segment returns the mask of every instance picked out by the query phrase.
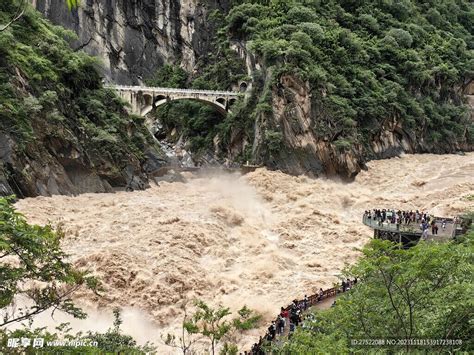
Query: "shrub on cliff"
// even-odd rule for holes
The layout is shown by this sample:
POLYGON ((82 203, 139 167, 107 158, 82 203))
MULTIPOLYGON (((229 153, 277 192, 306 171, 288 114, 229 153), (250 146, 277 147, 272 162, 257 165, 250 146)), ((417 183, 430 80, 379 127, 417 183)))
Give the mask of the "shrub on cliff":
MULTIPOLYGON (((96 59, 82 52, 72 50, 67 42, 76 35, 60 27, 52 25, 28 4, 22 17, 0 32, 0 135, 7 135, 15 154, 1 158, 10 161, 9 174, 17 177, 18 184, 23 191, 19 194, 34 195, 35 183, 31 178, 37 171, 25 170, 24 166, 34 167, 33 161, 56 166, 62 165, 90 173, 99 174, 113 184, 123 179, 119 172, 127 165, 133 165, 137 170, 144 159, 144 150, 154 144, 146 129, 142 118, 128 115, 124 103, 113 91, 103 88, 96 59)), ((20 0, 0 2, 0 23, 7 23, 17 11, 20 0)))
MULTIPOLYGON (((217 50, 199 62, 198 73, 192 85, 225 89, 246 72, 236 66, 234 46, 252 62, 255 54, 259 65, 254 65, 254 79, 262 74, 271 86, 270 104, 275 104, 271 98, 282 99, 292 95, 282 78, 292 77, 304 85, 297 89, 306 89, 312 101, 309 133, 317 139, 340 149, 340 142, 351 142, 350 148, 361 161, 374 156, 372 142, 381 139, 381 132, 394 129, 394 138, 407 140, 416 152, 452 152, 458 149, 471 149, 474 145, 474 126, 462 92, 474 78, 474 5, 466 0, 430 1, 426 2, 406 1, 305 1, 301 0, 281 1, 233 1, 228 14, 214 13, 213 18, 220 29, 214 39, 217 50), (396 121, 396 129, 390 126, 396 121)), ((291 135, 281 123, 281 117, 272 118, 272 112, 259 112, 257 100, 249 100, 246 110, 233 110, 234 120, 226 119, 219 132, 222 152, 226 152, 229 137, 241 137, 248 142, 263 141, 254 134, 266 130, 281 130, 284 137, 291 135), (253 121, 240 128, 238 122, 253 121)), ((264 96, 263 85, 253 85, 253 96, 264 96)), ((288 153, 289 140, 285 139, 281 151, 288 153)), ((264 147, 256 147, 255 152, 270 152, 264 147)), ((287 106, 295 105, 295 101, 285 100, 287 106)), ((266 158, 256 155, 257 160, 266 158)))
POLYGON ((414 131, 419 140, 429 136, 431 131, 443 132, 444 141, 436 137, 436 142, 447 146, 454 142, 474 144, 474 138, 466 128, 472 126, 467 108, 462 101, 461 91, 474 78, 474 7, 470 1, 417 2, 342 1, 313 2, 295 0, 291 1, 244 1, 232 8, 226 19, 229 38, 249 41, 254 51, 261 57, 268 68, 273 67, 278 75, 288 74, 296 76, 309 83, 313 100, 323 115, 331 121, 330 127, 324 120, 313 117, 315 133, 327 138, 343 135, 360 144, 379 131, 386 120, 394 117, 403 123, 403 127, 414 131), (354 124, 344 124, 349 118, 354 124))

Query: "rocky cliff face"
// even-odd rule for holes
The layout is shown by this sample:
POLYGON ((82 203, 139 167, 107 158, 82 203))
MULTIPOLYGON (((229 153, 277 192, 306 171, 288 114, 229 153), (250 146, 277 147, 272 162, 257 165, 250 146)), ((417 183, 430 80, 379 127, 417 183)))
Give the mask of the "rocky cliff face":
MULTIPOLYGON (((71 12, 58 0, 36 0, 35 7, 54 23, 67 27, 75 31, 79 38, 73 45, 101 58, 105 65, 104 69, 107 80, 122 84, 136 84, 149 77, 163 64, 173 62, 178 63, 190 73, 194 72, 197 59, 211 50, 209 40, 214 30, 209 23, 204 21, 208 8, 202 3, 192 0, 147 0, 140 3, 121 0, 115 3, 89 0, 83 2, 79 10, 71 12)), ((312 108, 308 90, 304 85, 288 77, 281 82, 280 90, 274 90, 273 94, 274 122, 264 122, 259 119, 255 122, 255 137, 252 151, 254 160, 263 162, 269 166, 293 173, 326 173, 352 176, 360 170, 361 164, 358 157, 353 152, 342 153, 313 133, 311 129, 312 108), (285 134, 281 151, 261 158, 263 138, 267 124, 278 127, 285 134)), ((231 48, 245 61, 249 77, 256 70, 263 69, 244 43, 235 42, 231 48)), ((235 131, 228 147, 223 147, 232 162, 251 142, 244 141, 240 132, 235 131)), ((227 2, 213 2, 209 8, 217 7, 226 10, 227 2)))
POLYGON ((9 136, 0 133, 0 188, 0 196, 6 196, 14 194, 18 197, 50 196, 59 194, 66 195, 73 195, 90 192, 112 192, 114 187, 123 187, 129 184, 134 189, 141 189, 148 186, 148 178, 144 173, 144 166, 151 172, 155 171, 166 163, 165 158, 155 149, 151 145, 146 149, 144 157, 139 159, 132 154, 125 156, 123 161, 116 161, 110 154, 104 154, 91 147, 91 144, 74 138, 68 134, 64 136, 55 133, 53 138, 52 131, 44 130, 44 125, 34 122, 33 127, 36 137, 35 142, 28 144, 26 152, 19 148, 19 143, 9 136))
MULTIPOLYGON (((413 130, 405 127, 394 117, 386 119, 377 133, 370 137, 368 147, 356 144, 344 149, 339 148, 332 144, 329 139, 317 131, 318 122, 321 118, 315 103, 312 99, 309 85, 292 76, 283 76, 273 90, 272 95, 273 114, 261 126, 283 132, 280 150, 263 158, 265 164, 281 170, 296 174, 317 174, 338 175, 342 177, 351 179, 364 168, 367 160, 390 158, 405 153, 453 153, 457 151, 472 151, 473 145, 448 140, 435 144, 426 142, 423 138, 417 137, 413 130)), ((260 145, 264 144, 261 138, 254 146, 254 151, 258 151, 260 145)), ((468 102, 472 96, 467 95, 468 102)))
POLYGON ((211 7, 225 10, 229 2, 216 0, 203 2, 195 0, 151 0, 135 1, 123 0, 113 1, 83 0, 79 8, 70 12, 62 0, 36 0, 32 3, 42 14, 54 23, 73 30, 79 37, 72 46, 102 59, 104 66, 104 74, 107 80, 119 84, 138 84, 153 75, 157 68, 165 63, 178 63, 191 74, 195 69, 197 58, 211 51, 209 37, 212 32, 212 23, 205 21, 206 13, 211 7))
MULTIPOLYGON (((69 12, 61 0, 36 0, 33 5, 54 23, 67 27, 75 31, 79 38, 72 46, 100 57, 104 63, 106 80, 121 84, 136 84, 151 76, 164 63, 177 63, 191 74, 196 73, 199 59, 215 49, 211 44, 216 29, 205 19, 211 9, 220 9, 227 13, 231 1, 215 1, 200 2, 193 0, 144 0, 140 2, 123 0, 111 1, 84 0, 78 10, 69 12)), ((246 155, 251 144, 251 160, 294 174, 304 173, 338 175, 349 178, 354 177, 365 165, 365 160, 392 157, 401 153, 430 152, 453 152, 457 150, 472 150, 470 146, 461 146, 454 141, 436 145, 426 143, 413 132, 404 126, 395 117, 387 117, 379 131, 367 139, 367 146, 355 145, 348 147, 338 147, 334 145, 335 136, 327 137, 317 127, 326 124, 322 120, 317 103, 313 98, 308 84, 288 75, 278 80, 278 84, 271 88, 271 105, 274 112, 270 115, 257 115, 252 139, 238 128, 232 130, 229 145, 214 150, 213 161, 217 160, 231 162, 246 155), (269 152, 267 132, 282 133, 278 147, 269 152)), ((248 49, 244 41, 231 43, 231 47, 245 62, 249 78, 258 70, 266 76, 264 66, 248 49)), ((265 86, 273 79, 267 77, 265 86)), ((221 141, 217 135, 214 141, 221 141)))
POLYGON ((273 115, 274 123, 283 133, 282 147, 278 153, 278 158, 273 163, 277 168, 299 174, 306 173, 335 175, 336 174, 349 177, 353 177, 364 166, 360 159, 360 147, 355 147, 351 150, 346 152, 337 150, 334 146, 315 132, 313 122, 318 119, 314 112, 308 85, 290 76, 283 76, 273 93, 273 115))
MULTIPOLYGON (((166 159, 144 125, 143 118, 129 115, 118 97, 112 92, 102 87, 94 59, 82 53, 73 52, 63 37, 63 30, 53 27, 36 12, 28 11, 6 30, 0 33, 0 196, 14 193, 19 197, 60 194, 75 194, 87 192, 109 192, 115 187, 124 187, 129 183, 134 189, 146 186, 148 176, 166 163, 166 159)), ((0 3, 0 18, 11 18, 19 5, 13 1, 0 3)))

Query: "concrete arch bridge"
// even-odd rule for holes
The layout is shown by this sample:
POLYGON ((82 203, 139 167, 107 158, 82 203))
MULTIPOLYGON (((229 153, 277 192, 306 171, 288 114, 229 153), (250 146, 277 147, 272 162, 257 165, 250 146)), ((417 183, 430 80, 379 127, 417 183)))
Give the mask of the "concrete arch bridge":
POLYGON ((155 108, 168 102, 176 100, 188 99, 202 102, 214 106, 219 111, 224 114, 230 112, 230 108, 241 94, 237 92, 187 89, 163 88, 158 87, 134 86, 108 85, 107 87, 116 91, 121 98, 128 102, 131 106, 131 112, 138 115, 144 116, 155 108))

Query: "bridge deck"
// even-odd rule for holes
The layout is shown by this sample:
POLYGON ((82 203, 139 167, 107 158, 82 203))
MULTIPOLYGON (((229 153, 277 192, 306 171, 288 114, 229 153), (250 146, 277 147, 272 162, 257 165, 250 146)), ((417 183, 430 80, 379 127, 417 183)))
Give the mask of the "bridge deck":
POLYGON ((219 91, 207 90, 191 89, 169 88, 158 87, 138 86, 114 85, 105 85, 105 87, 110 88, 115 90, 130 91, 136 92, 143 91, 153 92, 160 93, 171 93, 169 94, 178 93, 194 94, 209 95, 216 95, 230 97, 237 97, 243 94, 239 92, 229 91, 219 91))

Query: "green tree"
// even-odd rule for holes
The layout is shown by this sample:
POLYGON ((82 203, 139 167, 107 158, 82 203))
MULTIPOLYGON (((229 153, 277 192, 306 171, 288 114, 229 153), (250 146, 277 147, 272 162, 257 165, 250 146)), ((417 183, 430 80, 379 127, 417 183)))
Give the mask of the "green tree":
MULTIPOLYGON (((358 277, 361 281, 351 291, 338 298, 336 306, 326 311, 315 313, 316 320, 308 324, 307 328, 298 330, 284 349, 291 352, 304 352, 316 350, 326 352, 347 352, 364 353, 368 350, 351 344, 351 339, 385 339, 392 338, 406 340, 399 349, 405 351, 410 351, 415 349, 435 351, 470 351, 474 350, 473 333, 474 301, 472 296, 474 292, 474 234, 472 230, 462 241, 445 243, 422 242, 406 251, 387 241, 373 240, 363 251, 363 257, 345 273, 349 277, 358 277), (421 347, 407 345, 410 339, 460 339, 463 344, 420 346, 421 347)), ((386 344, 376 349, 395 349, 386 344)))
POLYGON ((230 309, 220 306, 215 310, 202 301, 197 301, 196 304, 197 310, 193 317, 193 321, 198 327, 200 334, 209 339, 211 346, 211 351, 213 355, 215 354, 216 346, 221 340, 232 328, 231 323, 224 318, 231 314, 230 309))
POLYGON ((278 131, 271 130, 267 130, 265 133, 265 141, 267 145, 268 149, 270 153, 275 153, 279 152, 283 145, 283 136, 282 132, 278 131))
POLYGON ((119 309, 114 309, 114 325, 104 333, 93 332, 81 333, 73 333, 68 323, 64 323, 55 328, 55 332, 48 331, 45 327, 32 329, 27 326, 14 330, 8 330, 0 329, 0 349, 7 349, 9 354, 49 354, 53 353, 58 354, 115 354, 119 353, 128 354, 152 354, 156 353, 156 348, 153 344, 147 343, 142 346, 137 345, 136 341, 130 336, 122 334, 120 327, 121 322, 119 309), (30 339, 30 345, 21 345, 17 347, 8 347, 8 339, 23 339, 30 339), (43 347, 33 347, 32 339, 41 338, 44 340, 43 347))
MULTIPOLYGON (((28 0, 20 0, 18 4, 17 8, 14 14, 13 18, 4 25, 0 25, 0 32, 4 31, 13 24, 13 23, 21 18, 25 12, 27 8, 28 4, 28 0)), ((66 0, 66 3, 70 11, 71 9, 77 8, 80 4, 80 0, 66 0)))
POLYGON ((87 339, 94 343, 97 343, 97 347, 93 350, 99 353, 104 351, 110 353, 140 353, 138 354, 154 352, 155 348, 153 344, 147 343, 143 346, 139 346, 132 336, 123 334, 120 328, 122 323, 121 314, 120 309, 116 308, 113 311, 114 318, 113 327, 108 329, 105 333, 91 332, 87 332, 85 335, 79 334, 79 338, 87 339))
POLYGON ((4 25, 0 25, 0 32, 4 31, 9 27, 16 21, 22 17, 28 5, 28 1, 26 0, 22 0, 18 3, 17 7, 13 13, 14 14, 12 18, 5 24, 4 25))
POLYGON ((199 328, 195 322, 188 315, 187 311, 186 306, 183 307, 184 315, 181 330, 181 334, 178 338, 176 335, 168 333, 164 336, 162 335, 161 337, 165 344, 176 349, 180 349, 183 353, 185 355, 191 352, 193 346, 196 342, 200 340, 199 332, 199 328))
POLYGON ((2 315, 0 326, 4 326, 12 323, 30 319, 34 316, 49 309, 62 311, 79 318, 85 318, 85 313, 75 306, 71 298, 72 294, 82 287, 97 291, 99 282, 85 272, 74 269, 71 264, 65 261, 68 256, 60 249, 60 241, 64 234, 61 230, 55 231, 49 226, 42 227, 28 224, 23 215, 15 211, 12 205, 12 198, 0 198, 0 308, 2 315), (17 301, 26 303, 19 308, 15 307, 17 301))
POLYGON ((146 84, 150 86, 160 87, 179 88, 186 88, 186 84, 188 75, 186 71, 178 66, 168 65, 170 64, 166 64, 159 69, 158 69, 152 78, 146 81, 146 84))
MULTIPOLYGON (((81 51, 74 52, 67 41, 76 37, 74 33, 59 26, 54 26, 29 4, 21 19, 0 34, 0 110, 0 131, 15 141, 12 165, 3 167, 18 183, 15 192, 18 196, 35 196, 37 190, 28 175, 27 169, 23 169, 23 163, 30 159, 58 164, 61 159, 56 163, 56 150, 47 149, 53 141, 59 146, 74 148, 89 158, 84 161, 84 168, 92 173, 100 171, 100 176, 113 185, 126 185, 123 169, 130 164, 137 173, 147 160, 145 151, 160 155, 159 148, 153 141, 141 117, 127 114, 124 101, 112 90, 102 87, 97 59, 87 55, 81 51), (23 84, 18 81, 20 74, 23 84)), ((13 16, 20 0, 0 1, 0 23, 4 23, 13 16)))
MULTIPOLYGON (((240 332, 255 328, 258 323, 261 319, 261 315, 245 306, 238 311, 238 317, 232 319, 228 318, 231 314, 230 309, 225 307, 212 308, 200 299, 195 302, 196 309, 193 315, 189 317, 185 309, 184 319, 182 325, 182 334, 178 339, 175 335, 169 334, 162 338, 166 345, 183 350, 183 354, 187 354, 191 351, 193 344, 203 338, 208 339, 211 349, 211 353, 214 355, 218 344, 222 341, 227 339, 231 334, 237 331, 240 332)), ((237 347, 228 341, 225 341, 220 352, 222 354, 236 354, 237 347)))
MULTIPOLYGON (((372 142, 386 127, 387 119, 396 121, 406 136, 410 136, 416 146, 421 140, 433 151, 454 151, 456 144, 471 146, 474 142, 471 133, 474 129, 462 93, 473 77, 474 54, 473 50, 474 36, 472 21, 474 17, 474 5, 467 0, 422 2, 416 1, 308 1, 304 0, 284 1, 261 1, 241 0, 232 4, 219 34, 226 34, 226 40, 219 41, 217 53, 222 53, 235 43, 244 44, 248 52, 257 56, 267 83, 271 86, 271 95, 277 95, 288 103, 295 88, 285 83, 287 78, 301 79, 311 98, 311 127, 316 137, 332 143, 351 142, 350 150, 362 149, 366 156, 373 156, 372 142)), ((247 100, 248 120, 254 119, 255 125, 248 125, 241 136, 254 140, 255 126, 278 121, 283 118, 269 115, 262 121, 258 103, 247 100)), ((223 59, 211 57, 205 70, 219 68, 203 85, 217 78, 221 85, 228 83, 230 75, 220 76, 227 69, 219 66, 223 59)), ((229 140, 224 135, 235 135, 239 121, 233 121, 219 136, 222 141, 229 140)), ((253 151, 264 156, 266 150, 259 147, 253 151)), ((257 90, 265 85, 253 85, 252 89, 261 95, 257 90)), ((261 140, 263 146, 267 141, 261 140)))
POLYGON ((261 319, 261 315, 246 306, 237 311, 239 318, 234 318, 232 322, 235 329, 241 331, 249 330, 255 328, 255 327, 261 319))

